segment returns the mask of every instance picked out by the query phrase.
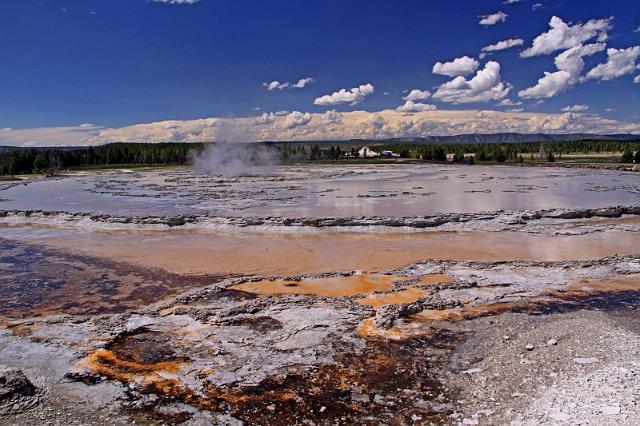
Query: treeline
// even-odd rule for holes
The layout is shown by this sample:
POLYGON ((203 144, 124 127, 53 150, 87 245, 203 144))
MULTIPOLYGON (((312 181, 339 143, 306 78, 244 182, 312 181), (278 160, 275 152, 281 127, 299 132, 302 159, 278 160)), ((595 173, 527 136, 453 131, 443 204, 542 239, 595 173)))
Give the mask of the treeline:
MULTIPOLYGON (((207 147, 206 143, 115 143, 94 147, 68 148, 16 148, 4 147, 0 152, 0 175, 13 175, 33 173, 41 173, 54 174, 60 170, 76 168, 134 165, 181 165, 188 164, 201 152, 207 147)), ((268 149, 276 160, 283 162, 313 160, 330 160, 343 158, 347 152, 337 146, 322 148, 316 144, 272 143, 256 143, 248 146, 258 149, 268 149)))
MULTIPOLYGON (((378 152, 385 150, 396 152, 402 157, 430 161, 446 161, 448 154, 453 161, 469 161, 468 154, 474 154, 474 161, 522 161, 534 158, 552 161, 566 153, 605 153, 612 152, 623 153, 620 161, 628 163, 635 162, 640 164, 640 141, 588 140, 577 141, 551 141, 531 143, 454 144, 412 143, 395 142, 391 143, 382 143, 378 141, 358 141, 356 147, 354 142, 314 143, 297 142, 293 143, 271 142, 250 145, 274 151, 273 157, 282 162, 326 160, 338 160, 346 158, 357 158, 357 150, 366 145, 378 152)), ((130 165, 186 165, 208 145, 203 143, 114 143, 95 147, 67 148, 11 148, 7 147, 0 149, 0 175, 13 175, 37 172, 52 174, 62 169, 130 165)))
POLYGON ((7 175, 12 175, 36 172, 53 173, 61 169, 84 167, 99 167, 113 165, 178 165, 187 163, 191 156, 204 148, 204 144, 184 143, 162 143, 158 144, 138 143, 116 143, 94 147, 70 148, 44 148, 12 149, 8 148, 0 152, 0 174, 7 175))
POLYGON ((433 161, 444 161, 448 154, 453 154, 454 161, 463 161, 465 154, 475 154, 475 161, 494 161, 498 162, 513 161, 521 161, 532 158, 553 161, 564 154, 573 153, 623 153, 621 161, 630 163, 634 161, 634 151, 636 155, 635 161, 640 163, 640 141, 581 140, 579 141, 561 141, 521 143, 489 144, 442 144, 398 143, 375 146, 376 150, 392 150, 399 153, 405 157, 433 161))

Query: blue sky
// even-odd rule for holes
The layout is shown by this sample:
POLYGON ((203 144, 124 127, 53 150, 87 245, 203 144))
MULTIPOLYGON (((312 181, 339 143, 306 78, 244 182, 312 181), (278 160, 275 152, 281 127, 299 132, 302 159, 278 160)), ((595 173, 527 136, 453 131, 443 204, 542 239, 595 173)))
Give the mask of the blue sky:
MULTIPOLYGON (((522 98, 518 93, 532 86, 547 72, 558 72, 553 59, 564 50, 526 58, 518 56, 539 35, 549 30, 550 17, 557 16, 569 25, 611 18, 605 43, 607 48, 630 48, 640 43, 640 1, 523 0, 510 4, 494 0, 438 1, 348 0, 297 1, 201 0, 191 4, 168 4, 145 0, 4 0, 0 16, 0 128, 22 129, 73 126, 88 122, 104 128, 118 128, 142 123, 215 117, 228 119, 255 116, 266 112, 287 111, 320 114, 332 109, 341 114, 356 110, 373 112, 396 108, 405 103, 403 91, 414 88, 436 93, 439 86, 456 77, 432 73, 433 64, 465 56, 478 61, 478 67, 463 77, 469 80, 491 60, 499 64, 500 81, 507 85, 489 101, 456 103, 432 96, 419 102, 440 110, 507 110, 556 114, 573 105, 587 105, 588 113, 629 123, 640 123, 640 84, 632 82, 640 69, 612 79, 597 77, 578 82, 592 67, 607 61, 607 50, 583 56, 585 65, 580 77, 552 97, 522 98), (376 89, 356 103, 313 104, 315 99, 343 89, 349 90, 369 83, 376 89), (523 44, 479 58, 481 48, 503 40, 521 39, 523 44), (275 81, 294 83, 305 76, 315 80, 301 89, 292 88, 267 90, 262 83, 275 81), (480 25, 481 16, 501 12, 508 16, 494 25, 480 25), (521 105, 496 106, 505 97, 521 105)), ((582 44, 600 42, 595 37, 582 44)))

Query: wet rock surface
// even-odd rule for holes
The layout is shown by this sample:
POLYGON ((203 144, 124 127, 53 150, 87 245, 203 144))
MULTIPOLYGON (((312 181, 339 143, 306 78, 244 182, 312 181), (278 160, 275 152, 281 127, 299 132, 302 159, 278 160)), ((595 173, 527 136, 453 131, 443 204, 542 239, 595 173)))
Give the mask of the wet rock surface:
MULTIPOLYGON (((218 274, 167 272, 164 266, 83 254, 82 250, 40 243, 59 229, 96 229, 106 235, 116 230, 159 246, 179 233, 216 232, 222 230, 284 232, 289 239, 299 238, 295 232, 339 232, 344 228, 374 235, 394 229, 410 234, 428 229, 452 235, 481 230, 484 236, 499 232, 518 243, 526 236, 544 236, 561 245, 565 238, 582 235, 635 238, 640 230, 636 174, 548 169, 530 179, 507 167, 494 174, 477 169, 428 166, 413 174, 402 168, 352 169, 291 168, 284 174, 230 178, 201 176, 186 170, 145 173, 122 171, 103 175, 53 179, 50 183, 63 191, 80 182, 79 192, 89 211, 80 213, 51 208, 6 208, 12 201, 0 201, 0 230, 22 227, 45 236, 39 240, 17 236, 0 240, 0 365, 0 424, 83 424, 116 425, 134 424, 328 424, 637 424, 640 341, 640 258, 634 249, 614 255, 567 257, 574 260, 516 260, 512 257, 450 260, 422 259, 364 271, 334 267, 313 272, 218 274), (596 207, 548 208, 451 213, 403 214, 378 208, 392 201, 425 206, 422 200, 439 197, 429 187, 431 178, 446 183, 474 201, 503 192, 515 197, 550 194, 567 178, 577 181, 596 207), (321 200, 313 214, 281 214, 272 209, 307 206, 314 197, 372 207, 361 216, 332 214, 321 200), (127 206, 126 214, 91 204, 105 197, 127 206), (368 187, 387 178, 411 187, 368 187), (343 182, 358 183, 369 181, 349 192, 343 182), (174 208, 194 202, 200 210, 174 208), (610 195, 622 202, 601 204, 610 195), (312 179, 331 181, 328 185, 316 185, 312 179), (234 209, 242 215, 220 213, 234 209)), ((171 253, 192 256, 193 246, 178 246, 171 253)), ((2 186, 3 194, 41 183, 2 186)), ((426 237, 417 244, 440 244, 442 240, 426 237)), ((364 242, 358 249, 366 255, 370 247, 364 242)), ((207 262, 224 262, 213 255, 207 262)))
MULTIPOLYGON (((636 358, 640 320, 634 310, 640 303, 640 260, 634 256, 617 256, 581 262, 527 262, 427 261, 389 272, 397 280, 380 294, 392 294, 415 285, 428 293, 414 302, 382 305, 376 308, 359 303, 362 294, 333 297, 289 294, 260 296, 231 288, 258 278, 233 278, 190 290, 159 302, 119 313, 60 315, 7 320, 0 329, 0 362, 27 371, 38 391, 33 404, 0 418, 0 424, 28 423, 45 418, 55 424, 84 423, 109 424, 146 423, 153 424, 244 423, 251 424, 380 424, 442 424, 532 422, 540 420, 539 411, 552 414, 555 401, 564 397, 575 412, 556 414, 578 420, 587 414, 571 397, 573 388, 594 380, 616 393, 628 388, 635 367, 627 362, 636 358), (595 371, 601 368, 609 368, 615 379, 595 371), (549 400, 545 393, 549 388, 556 399, 549 400), (584 364, 575 360, 598 359, 584 364)), ((594 393, 590 407, 608 414, 595 418, 620 420, 622 425, 636 413, 629 399, 617 399, 615 407, 594 393)), ((329 280, 349 279, 353 270, 319 276, 329 280)), ((279 277, 292 281, 319 278, 313 277, 279 277)))
POLYGON ((165 216, 128 216, 88 213, 72 213, 64 211, 34 210, 0 210, 0 217, 7 223, 13 224, 28 223, 45 223, 53 221, 60 225, 89 224, 93 226, 123 226, 131 228, 148 227, 184 227, 191 228, 201 226, 235 227, 242 228, 252 227, 260 229, 266 227, 308 227, 312 228, 359 227, 414 228, 418 229, 439 228, 448 230, 481 229, 519 230, 541 219, 559 219, 563 220, 601 218, 618 218, 624 215, 640 216, 640 204, 590 209, 559 209, 506 211, 502 210, 473 213, 441 213, 425 216, 374 216, 318 217, 246 216, 225 216, 208 214, 165 216))

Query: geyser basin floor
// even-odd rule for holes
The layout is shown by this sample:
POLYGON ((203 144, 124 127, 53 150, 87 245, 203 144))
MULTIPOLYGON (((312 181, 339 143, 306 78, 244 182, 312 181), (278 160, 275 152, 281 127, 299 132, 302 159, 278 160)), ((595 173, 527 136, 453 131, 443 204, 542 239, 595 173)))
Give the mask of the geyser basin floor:
POLYGON ((0 424, 80 423, 105 425, 148 424, 297 424, 310 420, 317 424, 466 424, 553 423, 568 418, 598 424, 635 425, 640 416, 639 359, 640 254, 638 216, 614 218, 616 209, 609 209, 596 219, 566 220, 552 214, 538 219, 529 212, 509 212, 498 216, 481 214, 427 231, 415 228, 275 226, 241 228, 206 220, 217 214, 349 215, 358 214, 412 215, 432 211, 494 210, 502 207, 533 208, 638 204, 638 175, 586 171, 412 165, 408 166, 284 168, 279 175, 248 178, 211 178, 184 170, 108 174, 38 182, 0 192, 0 211, 13 203, 23 209, 81 210, 139 216, 210 211, 205 220, 171 228, 169 224, 119 223, 107 215, 95 220, 77 215, 15 214, 0 219, 0 295, 5 302, 0 327, 0 362, 22 370, 38 391, 10 406, 2 399, 0 424))
POLYGON ((20 185, 10 184, 0 185, 0 209, 63 211, 140 216, 208 213, 225 216, 347 217, 356 216, 408 216, 454 212, 475 212, 495 210, 537 210, 553 208, 589 208, 640 203, 640 173, 579 169, 514 167, 508 166, 468 166, 425 164, 398 164, 361 166, 324 165, 284 166, 267 175, 238 177, 212 176, 187 169, 136 171, 114 171, 97 174, 79 174, 52 179, 33 179, 20 185))

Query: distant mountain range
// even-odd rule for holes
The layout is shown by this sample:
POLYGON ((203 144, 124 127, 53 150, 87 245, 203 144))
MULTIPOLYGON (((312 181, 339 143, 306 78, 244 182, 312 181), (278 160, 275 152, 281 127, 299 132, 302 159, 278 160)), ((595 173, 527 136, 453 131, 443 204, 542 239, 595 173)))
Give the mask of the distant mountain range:
MULTIPOLYGON (((626 134, 615 134, 603 135, 583 133, 559 134, 531 133, 533 134, 517 133, 496 133, 494 134, 465 134, 445 136, 407 137, 401 138, 379 139, 363 139, 312 141, 266 141, 263 143, 280 143, 285 142, 303 144, 372 144, 415 143, 461 144, 466 143, 471 144, 528 143, 532 142, 555 141, 598 140, 627 141, 640 141, 640 135, 626 134)), ((56 147, 39 147, 41 148, 62 149, 67 150, 85 148, 82 146, 58 146, 56 147)), ((0 146, 0 152, 10 149, 29 149, 10 146, 0 146)))
POLYGON ((587 140, 613 140, 617 141, 636 140, 640 140, 640 135, 624 134, 600 135, 583 133, 561 134, 553 134, 535 133, 531 134, 515 133, 497 133, 495 134, 466 134, 447 136, 435 136, 404 138, 398 138, 388 139, 375 142, 398 143, 440 143, 444 144, 469 143, 489 144, 494 143, 521 143, 551 141, 564 141, 587 140))

